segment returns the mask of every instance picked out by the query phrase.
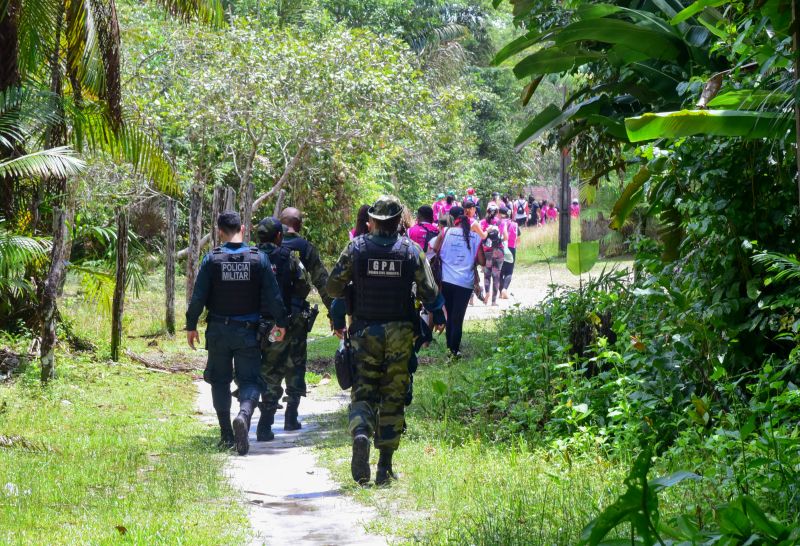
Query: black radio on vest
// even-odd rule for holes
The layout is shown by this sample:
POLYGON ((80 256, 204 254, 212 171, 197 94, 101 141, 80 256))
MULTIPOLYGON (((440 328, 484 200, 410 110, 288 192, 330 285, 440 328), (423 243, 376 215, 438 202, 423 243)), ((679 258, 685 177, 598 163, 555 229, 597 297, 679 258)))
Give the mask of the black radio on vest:
POLYGON ((258 313, 260 309, 260 299, 252 297, 254 293, 259 293, 262 269, 261 260, 258 249, 250 248, 247 252, 229 253, 218 247, 212 250, 210 263, 211 269, 211 284, 208 305, 209 311, 215 315, 228 316, 237 316, 258 313))
POLYGON ((390 247, 377 244, 364 235, 356 240, 353 259, 354 271, 353 281, 354 287, 353 293, 354 299, 353 314, 356 319, 370 321, 401 321, 412 320, 414 309, 411 291, 416 265, 413 254, 413 247, 409 238, 401 237, 390 247))

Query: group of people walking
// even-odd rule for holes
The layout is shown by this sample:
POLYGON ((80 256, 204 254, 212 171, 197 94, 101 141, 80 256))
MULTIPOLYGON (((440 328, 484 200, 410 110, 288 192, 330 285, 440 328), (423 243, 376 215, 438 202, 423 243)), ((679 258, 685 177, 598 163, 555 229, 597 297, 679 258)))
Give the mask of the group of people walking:
POLYGON ((256 408, 261 411, 256 429, 256 441, 273 441, 272 425, 286 385, 284 430, 298 430, 302 425, 298 419, 299 398, 305 395, 306 338, 318 313, 306 300, 312 285, 319 291, 336 335, 351 341, 355 368, 349 412, 349 430, 353 438, 351 469, 354 480, 363 485, 372 478, 369 459, 371 440, 380 452, 374 482, 382 486, 396 478, 391 462, 405 428, 405 407, 410 401, 411 373, 420 336, 419 300, 429 317, 432 332, 442 332, 445 327, 444 302, 424 252, 398 229, 404 208, 395 197, 383 197, 367 208, 369 233, 356 236, 343 252, 329 276, 312 244, 300 236, 303 215, 295 208, 284 209, 279 218, 269 217, 259 222, 256 232, 259 243, 255 248, 244 242, 242 221, 237 213, 225 212, 216 219, 220 245, 204 256, 186 315, 188 344, 194 349, 199 341, 197 325, 204 308, 208 310, 205 346, 209 353, 203 380, 211 385, 212 397, 220 428, 220 446, 246 456, 250 446, 249 428, 256 408), (239 399, 239 412, 231 422, 232 396, 239 399), (231 381, 237 385, 232 394, 231 381))
POLYGON ((204 308, 208 310, 205 346, 209 356, 203 378, 211 387, 212 400, 220 426, 220 447, 237 450, 240 455, 248 454, 250 421, 257 406, 261 411, 256 434, 258 442, 273 440, 272 425, 286 387, 284 430, 298 430, 303 426, 298 419, 300 399, 306 395, 307 334, 313 326, 318 310, 306 301, 313 285, 318 290, 325 305, 329 308, 331 300, 326 291, 328 274, 315 247, 301 236, 302 216, 299 210, 290 207, 283 210, 279 218, 267 217, 257 226, 258 247, 251 246, 243 241, 244 229, 238 212, 224 212, 217 219, 218 236, 222 244, 206 255, 202 261, 186 313, 187 340, 192 350, 199 341, 197 325, 204 308), (230 415, 233 394, 238 396, 240 411, 231 423, 230 415), (236 383, 237 390, 232 394, 230 387, 232 380, 236 383))
POLYGON ((257 247, 244 242, 242 220, 236 212, 223 212, 216 221, 220 245, 207 254, 202 261, 186 316, 187 340, 193 350, 200 339, 196 327, 203 311, 208 310, 205 346, 209 354, 203 378, 209 384, 220 427, 220 447, 248 454, 250 424, 256 408, 260 409, 256 441, 273 441, 274 417, 285 401, 284 430, 300 430, 299 403, 305 392, 307 337, 319 311, 307 301, 312 286, 318 290, 336 335, 350 343, 354 365, 348 428, 352 438, 351 470, 354 481, 363 484, 371 480, 369 457, 371 441, 380 452, 374 481, 381 486, 396 478, 391 462, 406 428, 405 408, 412 400, 412 374, 416 368, 416 351, 432 339, 432 333, 445 331, 450 355, 459 357, 465 314, 475 297, 496 306, 498 298, 508 298, 520 228, 529 221, 521 216, 523 209, 494 195, 481 218, 478 198, 471 189, 460 203, 452 195, 417 210, 416 220, 396 197, 385 196, 359 210, 349 241, 329 276, 315 247, 300 235, 304 218, 297 208, 285 208, 278 217, 265 217, 256 227, 257 247), (230 421, 233 395, 239 399, 239 414, 230 421), (238 387, 232 394, 231 381, 238 387), (483 268, 483 284, 478 270, 483 268))

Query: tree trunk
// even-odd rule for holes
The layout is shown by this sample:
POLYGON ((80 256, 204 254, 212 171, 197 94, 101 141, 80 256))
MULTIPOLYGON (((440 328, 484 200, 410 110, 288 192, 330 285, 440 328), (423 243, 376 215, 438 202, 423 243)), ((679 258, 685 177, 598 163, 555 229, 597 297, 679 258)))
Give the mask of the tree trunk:
MULTIPOLYGON (((0 58, 0 92, 4 92, 13 87, 20 86, 20 76, 18 62, 19 45, 18 32, 19 15, 21 10, 21 0, 9 0, 6 6, 6 12, 4 17, 0 18, 0 50, 2 54, 0 58)), ((16 180, 15 176, 0 177, 0 203, 2 203, 2 214, 8 220, 13 220, 16 216, 15 196, 16 180)), ((12 158, 17 154, 18 150, 0 145, 0 161, 12 158)))
POLYGON ((249 243, 252 226, 254 187, 252 180, 253 165, 257 151, 257 143, 254 142, 248 155, 240 177, 239 198, 239 207, 244 229, 243 238, 245 243, 249 243))
POLYGON ((234 189, 227 185, 223 188, 225 188, 224 199, 224 203, 223 210, 229 211, 230 210, 234 210, 234 205, 236 201, 236 193, 234 189))
MULTIPOLYGON (((235 210, 236 192, 229 186, 225 186, 224 195, 224 205, 222 208, 223 211, 230 211, 235 210)), ((207 233, 200 241, 200 251, 202 251, 211 239, 211 233, 207 233)), ((184 259, 188 253, 189 249, 188 247, 176 252, 175 257, 178 261, 184 259)), ((212 225, 212 230, 216 229, 216 224, 212 225)))
POLYGON ((227 209, 223 209, 225 195, 225 186, 219 185, 215 185, 213 194, 211 214, 210 220, 211 230, 210 228, 211 244, 212 248, 216 248, 219 244, 218 235, 218 230, 216 228, 217 220, 221 212, 227 209))
POLYGON ((800 205, 800 101, 798 101, 798 81, 800 81, 800 8, 798 5, 798 0, 792 0, 792 14, 793 18, 792 31, 794 66, 794 90, 795 108, 796 141, 795 145, 796 153, 797 174, 796 174, 798 190, 798 202, 800 205))
POLYGON ((171 198, 167 198, 166 205, 166 221, 167 225, 166 240, 165 288, 166 306, 165 320, 167 333, 174 336, 176 330, 175 321, 175 258, 176 236, 176 207, 175 200, 171 198))
POLYGON ((559 230, 559 250, 565 253, 571 238, 571 218, 570 214, 571 192, 569 171, 570 161, 570 153, 569 149, 566 145, 561 151, 560 168, 560 174, 561 184, 560 189, 559 230))
POLYGON ((13 86, 18 86, 20 83, 20 76, 18 63, 19 49, 18 27, 21 8, 21 0, 8 0, 5 16, 0 18, 0 51, 3 51, 3 55, 0 59, 0 93, 13 86))
POLYGON ((256 198, 252 206, 253 210, 257 210, 261 205, 265 201, 281 189, 288 179, 291 174, 300 163, 308 151, 310 146, 307 140, 300 145, 295 155, 285 167, 284 171, 279 179, 268 192, 265 193, 256 198))
POLYGON ((117 208, 117 248, 116 265, 115 288, 113 297, 112 312, 111 347, 111 358, 114 362, 118 361, 122 337, 122 325, 124 309, 124 302, 127 277, 128 255, 128 213, 123 209, 117 208))
POLYGON ((276 200, 275 206, 273 211, 273 215, 275 218, 279 218, 280 213, 282 209, 284 200, 287 192, 283 189, 281 189, 276 200))
POLYGON ((186 275, 186 299, 187 305, 190 302, 199 267, 199 257, 202 233, 202 220, 203 188, 204 186, 202 182, 195 182, 191 189, 191 194, 189 224, 189 245, 187 254, 186 275))
POLYGON ((54 221, 50 268, 44 286, 41 304, 42 329, 40 350, 41 366, 41 383, 46 383, 55 376, 55 368, 54 351, 56 343, 57 303, 58 288, 65 270, 65 264, 61 257, 63 256, 66 239, 66 212, 58 207, 53 213, 54 221))

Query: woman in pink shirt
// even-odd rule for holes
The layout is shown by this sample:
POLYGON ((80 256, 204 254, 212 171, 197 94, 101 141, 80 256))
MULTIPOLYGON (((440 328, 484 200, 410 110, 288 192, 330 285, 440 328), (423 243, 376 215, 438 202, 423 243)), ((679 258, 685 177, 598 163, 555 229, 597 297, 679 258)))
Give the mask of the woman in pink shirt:
POLYGON ((439 232, 437 225, 433 223, 433 210, 431 206, 423 205, 417 210, 416 224, 408 229, 408 237, 419 245, 423 250, 427 252, 430 240, 437 236, 439 232))
POLYGON ((501 285, 502 289, 500 295, 501 299, 508 299, 508 291, 512 278, 516 256, 516 252, 517 240, 519 236, 519 227, 517 223, 509 218, 510 214, 508 208, 500 208, 500 228, 507 247, 511 253, 512 261, 504 261, 501 271, 501 285))
POLYGON ((433 212, 433 216, 434 222, 437 222, 440 216, 444 214, 443 210, 445 205, 445 194, 440 192, 437 196, 437 201, 433 203, 432 208, 433 212))
POLYGON ((558 219, 558 209, 554 206, 550 206, 547 212, 548 218, 549 221, 556 222, 558 219))

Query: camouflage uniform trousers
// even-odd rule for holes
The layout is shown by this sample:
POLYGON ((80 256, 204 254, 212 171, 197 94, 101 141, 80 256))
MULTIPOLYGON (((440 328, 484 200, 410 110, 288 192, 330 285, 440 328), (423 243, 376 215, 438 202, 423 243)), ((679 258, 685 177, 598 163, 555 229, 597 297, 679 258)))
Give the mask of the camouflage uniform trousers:
POLYGON ((262 379, 266 386, 264 393, 264 400, 268 408, 277 407, 284 392, 281 382, 286 381, 286 394, 291 397, 305 396, 306 392, 305 374, 306 354, 306 335, 305 320, 298 314, 292 317, 285 339, 281 342, 270 344, 267 349, 262 351, 262 379), (298 354, 302 349, 302 357, 298 354))
POLYGON ((405 429, 405 403, 410 381, 409 362, 413 349, 414 331, 411 322, 389 322, 370 325, 354 331, 351 336, 356 368, 356 378, 352 390, 349 417, 349 430, 352 435, 357 428, 365 428, 370 436, 375 435, 375 444, 377 448, 398 449, 400 437, 405 429))

